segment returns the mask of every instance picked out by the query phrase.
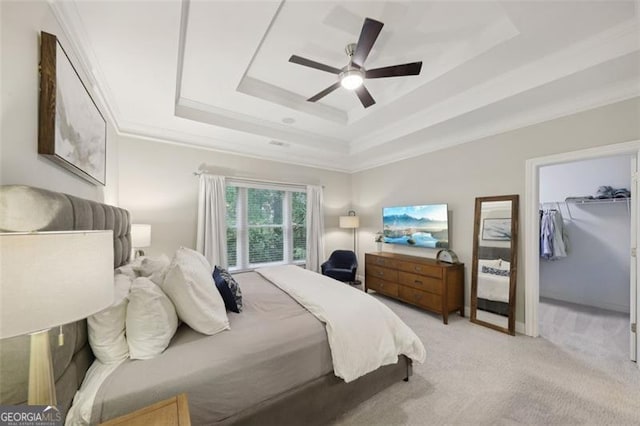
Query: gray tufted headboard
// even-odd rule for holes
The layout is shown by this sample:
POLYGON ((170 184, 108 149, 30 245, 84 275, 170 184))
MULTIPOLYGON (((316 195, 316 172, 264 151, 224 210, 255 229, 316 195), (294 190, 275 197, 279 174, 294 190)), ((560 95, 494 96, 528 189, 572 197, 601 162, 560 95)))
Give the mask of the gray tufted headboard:
POLYGON ((478 259, 487 259, 491 260, 496 259, 502 259, 507 261, 511 261, 511 249, 508 247, 498 247, 478 246, 478 259))
MULTIPOLYGON (((130 217, 127 210, 57 192, 27 186, 12 185, 0 187, 0 232, 84 230, 113 230, 114 240, 114 268, 127 263, 131 252, 130 217)), ((57 330, 53 330, 50 334, 58 403, 66 410, 70 407, 73 398, 94 358, 88 343, 86 319, 75 323, 64 325, 65 345, 60 348, 57 344, 57 330)), ((14 338, 0 340, 0 404, 25 404, 27 397, 29 352, 29 336, 19 336, 14 338)))

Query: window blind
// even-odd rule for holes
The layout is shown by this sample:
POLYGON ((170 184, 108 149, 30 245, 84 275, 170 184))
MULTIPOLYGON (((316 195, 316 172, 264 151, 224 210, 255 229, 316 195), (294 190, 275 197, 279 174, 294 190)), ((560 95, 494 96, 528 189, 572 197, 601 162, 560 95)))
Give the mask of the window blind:
POLYGON ((232 181, 227 184, 226 192, 227 202, 227 246, 229 267, 233 270, 242 270, 270 264, 295 263, 303 263, 306 258, 306 193, 298 187, 266 185, 254 185, 243 182, 238 184, 232 181))

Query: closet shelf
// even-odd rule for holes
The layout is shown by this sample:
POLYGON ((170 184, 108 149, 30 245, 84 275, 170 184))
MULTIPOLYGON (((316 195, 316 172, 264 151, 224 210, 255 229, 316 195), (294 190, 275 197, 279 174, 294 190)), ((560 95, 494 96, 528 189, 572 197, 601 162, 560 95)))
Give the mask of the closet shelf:
POLYGON ((558 201, 546 202, 540 203, 540 209, 542 209, 547 205, 555 205, 558 210, 562 212, 561 205, 565 206, 568 216, 570 220, 574 219, 570 209, 570 205, 577 205, 584 206, 582 205, 603 204, 626 204, 628 211, 630 215, 631 199, 629 196, 628 198, 620 198, 598 199, 570 199, 563 201, 558 201))
POLYGON ((570 216, 572 216, 569 207, 570 203, 571 204, 579 206, 584 206, 598 204, 602 205, 607 204, 626 204, 629 215, 631 214, 631 197, 625 198, 618 198, 596 199, 586 199, 582 200, 574 199, 565 200, 565 204, 570 216))
POLYGON ((597 199, 568 199, 563 202, 568 203, 579 205, 600 204, 618 204, 623 203, 630 204, 631 197, 625 198, 619 198, 597 199))

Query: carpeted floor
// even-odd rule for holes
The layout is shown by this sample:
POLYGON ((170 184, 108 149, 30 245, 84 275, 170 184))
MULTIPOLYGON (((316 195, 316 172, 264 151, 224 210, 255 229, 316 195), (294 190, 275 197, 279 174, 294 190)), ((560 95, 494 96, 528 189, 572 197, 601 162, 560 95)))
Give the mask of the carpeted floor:
POLYGON ((595 357, 600 367, 609 371, 613 376, 624 374, 626 362, 629 358, 630 341, 629 336, 630 319, 628 314, 581 305, 545 298, 541 298, 539 305, 539 335, 557 346, 573 353, 587 362, 592 362, 595 357))
POLYGON ((400 382, 383 391, 338 419, 335 425, 429 425, 452 424, 462 425, 553 424, 640 424, 640 370, 635 363, 624 361, 615 366, 608 362, 600 362, 597 356, 561 347, 543 338, 531 338, 519 335, 514 337, 473 324, 457 315, 450 316, 448 325, 443 325, 439 317, 382 296, 376 296, 391 308, 419 335, 427 350, 427 361, 422 365, 414 364, 414 374, 408 383, 400 382))

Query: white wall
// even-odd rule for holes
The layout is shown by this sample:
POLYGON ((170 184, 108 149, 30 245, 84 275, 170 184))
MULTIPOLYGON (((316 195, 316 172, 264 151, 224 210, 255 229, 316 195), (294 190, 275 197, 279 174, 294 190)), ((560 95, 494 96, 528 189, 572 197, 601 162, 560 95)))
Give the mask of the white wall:
MULTIPOLYGON (((578 205, 559 203, 564 218, 569 240, 568 257, 553 261, 540 260, 540 296, 629 313, 630 257, 630 216, 627 203, 578 205), (570 208, 571 219, 566 208, 570 208)), ((563 200, 570 196, 595 195, 598 187, 602 185, 630 189, 631 162, 629 156, 619 156, 554 165, 540 168, 540 200, 544 203, 563 200)), ((554 204, 543 204, 555 208, 554 204)))
POLYGON ((57 36, 74 63, 78 72, 82 73, 71 48, 46 1, 1 1, 0 5, 1 13, 1 48, 2 52, 1 83, 0 184, 24 184, 67 193, 81 197, 117 205, 118 198, 117 189, 118 170, 117 157, 118 138, 112 126, 108 124, 107 143, 107 167, 106 186, 94 185, 68 171, 37 154, 38 130, 39 64, 39 31, 46 31, 57 36))
MULTIPOLYGON (((472 254, 474 208, 475 197, 497 195, 519 194, 522 208, 525 185, 525 163, 527 159, 591 147, 640 139, 640 127, 637 120, 640 115, 640 98, 630 100, 494 136, 477 141, 360 172, 352 175, 352 196, 354 208, 361 216, 361 224, 359 246, 359 258, 363 258, 364 252, 381 249, 431 257, 435 256, 434 250, 375 244, 374 239, 375 233, 382 228, 381 208, 385 206, 436 203, 448 203, 451 212, 450 231, 451 247, 465 264, 465 303, 469 307, 470 279, 470 269, 472 254)), ((523 209, 520 208, 520 238, 516 314, 517 321, 524 321, 524 288, 523 209)))
POLYGON ((346 214, 350 207, 350 178, 348 174, 246 157, 213 151, 134 138, 121 138, 119 147, 120 205, 131 212, 134 223, 148 223, 152 225, 152 246, 146 250, 147 254, 155 255, 163 253, 170 255, 180 246, 195 247, 196 239, 198 180, 192 173, 203 167, 209 172, 229 176, 250 177, 277 181, 324 185, 325 217, 326 240, 325 245, 325 258, 335 249, 353 247, 352 231, 338 228, 338 216, 346 214))

